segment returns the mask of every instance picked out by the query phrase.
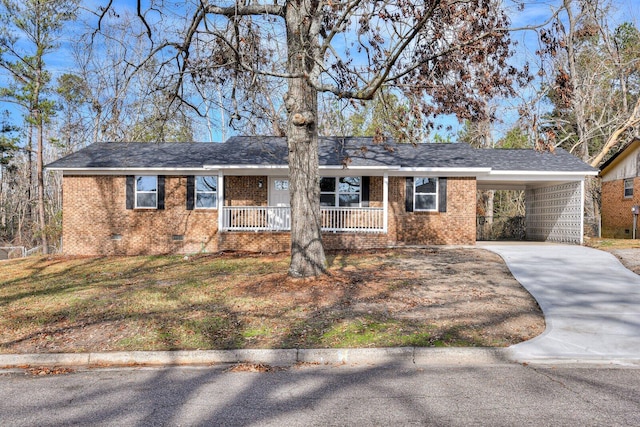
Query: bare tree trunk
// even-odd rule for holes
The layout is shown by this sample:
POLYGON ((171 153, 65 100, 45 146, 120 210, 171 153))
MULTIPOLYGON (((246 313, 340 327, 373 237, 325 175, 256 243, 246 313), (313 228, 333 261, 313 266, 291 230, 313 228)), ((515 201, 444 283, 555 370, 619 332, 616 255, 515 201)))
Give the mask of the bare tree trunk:
MULTIPOLYGON (((27 181, 25 215, 24 221, 21 222, 20 229, 20 244, 24 245, 22 229, 24 226, 28 227, 32 230, 33 229, 32 208, 33 197, 32 193, 33 189, 33 125, 29 123, 28 130, 28 142, 26 150, 27 154, 27 181)), ((27 237, 31 240, 31 234, 27 237)))
MULTIPOLYGON (((572 5, 574 0, 564 0, 569 28, 567 36, 569 40, 566 44, 567 60, 571 82, 572 97, 571 98, 571 106, 575 115, 576 125, 576 132, 578 140, 577 149, 577 154, 584 162, 589 163, 590 155, 587 134, 588 126, 585 111, 585 102, 583 93, 578 83, 578 79, 577 54, 575 50, 575 42, 574 38, 576 34, 578 22, 578 18, 573 14, 572 5)), ((594 183, 587 179, 584 201, 584 213, 586 218, 594 221, 598 216, 597 205, 593 189, 594 183)), ((595 224, 590 225, 593 228, 595 224)))
POLYGON ((632 113, 623 124, 614 131, 608 138, 602 149, 598 154, 591 162, 591 166, 598 167, 601 162, 612 147, 613 148, 618 142, 618 139, 626 132, 630 129, 640 125, 640 98, 639 98, 632 113))
POLYGON ((285 98, 285 104, 288 112, 287 135, 289 154, 290 192, 292 220, 291 229, 291 259, 289 274, 294 277, 309 277, 323 274, 326 270, 326 260, 321 238, 318 142, 317 119, 317 92, 305 76, 313 67, 312 55, 308 54, 318 42, 309 37, 309 30, 312 21, 309 17, 318 15, 313 10, 314 2, 306 0, 288 2, 286 11, 288 55, 288 70, 292 75, 301 76, 290 79, 288 92, 285 98))
MULTIPOLYGON (((485 211, 485 229, 486 235, 492 235, 494 219, 494 204, 495 190, 486 190, 482 192, 482 199, 485 211)), ((494 147, 491 129, 491 122, 489 118, 492 114, 491 107, 485 103, 486 119, 478 123, 478 128, 481 145, 482 148, 488 149, 494 147)))
POLYGON ((4 167, 0 163, 0 226, 3 230, 3 232, 6 231, 7 221, 7 207, 5 203, 4 190, 5 172, 4 167))
MULTIPOLYGON (((481 120, 469 123, 469 135, 472 146, 483 149, 493 148, 494 146, 492 135, 492 128, 491 117, 493 112, 491 107, 488 103, 484 103, 485 118, 481 120)), ((494 204, 495 190, 480 190, 479 197, 477 202, 480 206, 484 221, 482 223, 482 234, 483 238, 489 240, 493 238, 494 208, 494 204)))
MULTIPOLYGON (((33 177, 33 125, 29 123, 28 130, 28 141, 26 151, 27 155, 28 179, 28 186, 27 190, 28 200, 30 202, 32 201, 33 177)), ((29 211, 29 218, 30 216, 30 209, 29 211)))
POLYGON ((44 150, 43 143, 43 121, 42 114, 39 110, 36 114, 37 126, 37 133, 38 143, 36 169, 37 167, 37 203, 40 234, 42 249, 42 254, 48 254, 48 242, 46 228, 46 217, 44 191, 43 154, 44 150))
POLYGON ((482 190, 480 193, 480 203, 482 204, 482 208, 484 212, 484 220, 482 233, 485 238, 489 240, 493 238, 493 234, 492 232, 493 228, 494 216, 494 202, 495 190, 482 190))

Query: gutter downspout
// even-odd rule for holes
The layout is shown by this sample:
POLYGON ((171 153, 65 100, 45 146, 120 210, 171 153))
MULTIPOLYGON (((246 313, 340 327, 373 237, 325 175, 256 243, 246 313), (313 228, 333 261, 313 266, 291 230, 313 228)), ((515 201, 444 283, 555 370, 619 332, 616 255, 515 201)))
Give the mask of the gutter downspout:
POLYGON ((383 214, 383 231, 385 234, 388 233, 388 173, 385 172, 383 176, 383 207, 384 205, 383 214))
POLYGON ((218 173, 218 236, 220 236, 220 232, 224 230, 224 214, 225 216, 224 207, 224 175, 222 169, 218 173))

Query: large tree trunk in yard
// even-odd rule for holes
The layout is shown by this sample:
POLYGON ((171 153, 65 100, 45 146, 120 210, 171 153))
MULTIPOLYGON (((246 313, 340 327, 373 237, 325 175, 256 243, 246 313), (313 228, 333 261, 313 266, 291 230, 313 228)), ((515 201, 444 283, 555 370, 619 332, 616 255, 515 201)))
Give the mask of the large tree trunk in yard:
POLYGON ((44 180, 43 167, 44 169, 43 153, 44 149, 43 144, 43 120, 40 112, 38 112, 37 121, 38 119, 38 141, 37 164, 37 185, 38 194, 37 198, 38 214, 39 230, 41 234, 40 238, 42 247, 42 254, 48 254, 48 241, 46 227, 46 217, 44 193, 44 180))
POLYGON ((321 236, 318 142, 317 119, 317 92, 306 77, 314 66, 313 52, 318 42, 308 35, 312 19, 308 18, 317 15, 312 9, 318 5, 308 0, 288 2, 286 11, 288 55, 288 72, 298 77, 289 79, 289 88, 285 101, 288 114, 287 130, 291 214, 291 261, 288 275, 295 277, 311 277, 323 274, 326 270, 326 261, 321 236))
POLYGON ((32 113, 36 122, 37 136, 37 151, 36 155, 37 183, 37 200, 38 220, 41 244, 43 254, 48 254, 48 242, 46 228, 46 218, 44 194, 44 163, 43 159, 44 147, 44 119, 39 97, 42 85, 44 71, 43 70, 44 65, 41 58, 37 61, 37 76, 34 83, 34 92, 33 96, 35 109, 32 113))
MULTIPOLYGON (((579 78, 579 54, 576 50, 578 36, 579 18, 573 14, 572 3, 573 0, 564 0, 569 27, 567 36, 568 40, 566 44, 567 60, 570 81, 571 103, 570 105, 575 117, 575 129, 578 142, 574 154, 588 164, 590 157, 589 146, 589 140, 587 137, 589 126, 586 110, 585 91, 581 90, 581 86, 579 78)), ((597 229, 598 227, 597 219, 599 215, 598 207, 596 202, 595 179, 586 179, 585 184, 584 207, 584 215, 586 222, 584 231, 592 237, 598 237, 597 229)))

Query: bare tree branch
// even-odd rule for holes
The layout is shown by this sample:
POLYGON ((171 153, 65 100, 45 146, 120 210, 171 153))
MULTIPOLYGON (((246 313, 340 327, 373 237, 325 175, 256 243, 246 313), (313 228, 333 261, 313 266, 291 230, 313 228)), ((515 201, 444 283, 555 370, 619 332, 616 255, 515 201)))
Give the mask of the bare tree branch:
POLYGON ((617 143, 621 135, 632 128, 640 124, 640 98, 639 98, 634 108, 632 113, 628 118, 623 125, 616 129, 609 137, 597 156, 591 161, 591 166, 598 167, 600 163, 611 148, 613 148, 617 143))

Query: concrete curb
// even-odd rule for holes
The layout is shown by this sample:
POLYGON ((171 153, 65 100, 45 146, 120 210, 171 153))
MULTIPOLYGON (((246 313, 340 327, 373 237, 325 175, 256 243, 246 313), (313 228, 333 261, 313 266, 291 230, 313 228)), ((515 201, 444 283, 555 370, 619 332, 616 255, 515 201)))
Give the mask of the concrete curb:
POLYGON ((504 357, 514 363, 532 365, 586 365, 609 366, 631 366, 635 367, 640 366, 640 355, 636 354, 621 354, 617 353, 611 354, 590 354, 578 353, 558 355, 552 355, 528 354, 518 349, 518 345, 504 349, 504 357))
POLYGON ((297 364, 340 365, 371 365, 398 364, 417 367, 424 366, 462 366, 512 364, 543 365, 586 365, 609 366, 640 366, 640 357, 617 357, 574 355, 570 357, 525 357, 519 355, 510 348, 428 348, 402 347, 398 348, 313 349, 273 349, 169 351, 148 352, 144 351, 91 353, 0 354, 0 369, 52 366, 95 367, 144 366, 198 366, 245 363, 262 364, 273 366, 291 366, 297 364))
POLYGON ((344 364, 385 364, 440 365, 444 364, 461 365, 511 363, 506 356, 505 349, 481 348, 424 348, 404 347, 400 348, 334 349, 285 349, 265 350, 261 349, 233 350, 160 351, 156 352, 137 351, 125 352, 85 353, 0 354, 0 369, 35 366, 67 366, 90 367, 126 366, 144 365, 149 366, 202 365, 244 363, 257 363, 275 366, 289 366, 300 363, 327 365, 344 364))

